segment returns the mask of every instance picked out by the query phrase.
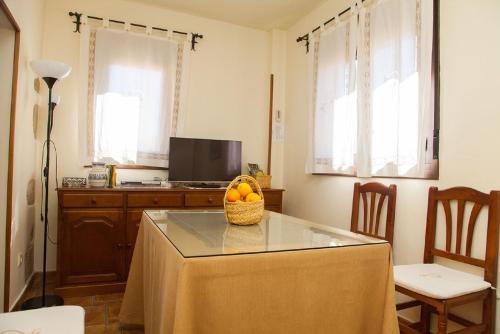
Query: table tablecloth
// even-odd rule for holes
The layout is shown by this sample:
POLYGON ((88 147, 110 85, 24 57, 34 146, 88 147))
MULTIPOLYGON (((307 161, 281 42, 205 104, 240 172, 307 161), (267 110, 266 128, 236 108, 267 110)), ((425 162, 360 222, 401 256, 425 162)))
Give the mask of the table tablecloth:
POLYGON ((338 333, 380 334, 398 333, 392 265, 390 245, 386 243, 369 245, 294 251, 185 258, 149 218, 145 213, 141 223, 119 318, 122 325, 144 325, 146 334, 173 333, 184 334, 225 333, 252 334, 281 333, 338 333))

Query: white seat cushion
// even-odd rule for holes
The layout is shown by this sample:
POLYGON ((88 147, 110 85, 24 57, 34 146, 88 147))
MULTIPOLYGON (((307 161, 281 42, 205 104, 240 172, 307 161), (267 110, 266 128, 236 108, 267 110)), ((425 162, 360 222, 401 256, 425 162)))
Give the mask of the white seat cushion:
POLYGON ((394 276, 396 285, 426 296, 438 299, 448 299, 491 288, 491 284, 483 280, 483 278, 478 276, 451 269, 437 264, 413 264, 411 265, 404 265, 394 266, 394 276))
POLYGON ((5 313, 0 314, 0 333, 4 331, 16 331, 24 333, 38 333, 42 334, 46 333, 55 334, 84 334, 84 308, 77 306, 58 306, 33 310, 5 313))

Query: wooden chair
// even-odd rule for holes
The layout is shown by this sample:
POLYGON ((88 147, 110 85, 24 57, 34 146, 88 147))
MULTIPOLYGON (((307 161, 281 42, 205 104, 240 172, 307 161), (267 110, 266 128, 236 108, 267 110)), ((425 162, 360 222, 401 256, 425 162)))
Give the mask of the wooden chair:
POLYGON ((352 213, 351 220, 351 231, 373 237, 386 240, 392 245, 394 231, 395 211, 397 188, 395 184, 388 187, 380 183, 373 182, 362 185, 359 183, 355 183, 354 187, 352 213), (388 200, 386 218, 385 233, 380 235, 379 231, 381 215, 386 197, 388 200), (363 222, 362 229, 359 228, 359 214, 360 198, 362 199, 363 205, 363 222), (370 200, 368 204, 368 194, 370 195, 370 200), (377 202, 377 194, 379 195, 377 202))
POLYGON ((429 191, 425 247, 423 264, 395 266, 394 273, 397 291, 416 299, 396 306, 398 310, 421 305, 420 323, 412 324, 403 318, 399 319, 401 333, 428 333, 430 329, 430 317, 432 313, 438 313, 438 334, 443 334, 447 332, 448 319, 467 328, 452 333, 495 333, 495 316, 498 248, 499 244, 500 192, 492 191, 489 195, 470 188, 458 187, 440 191, 433 186, 429 191), (479 259, 471 256, 475 226, 480 212, 484 207, 488 207, 488 218, 486 239, 486 250, 484 259, 479 259), (450 309, 456 306, 470 303, 476 301, 482 301, 483 312, 481 324, 477 324, 450 313, 450 309), (479 267, 484 268, 484 278, 448 268, 434 263, 434 257, 441 257, 479 267), (437 211, 439 202, 443 204, 446 230, 445 249, 437 248, 436 243, 437 211), (472 204, 471 213, 465 230, 464 219, 467 203, 472 204), (451 201, 457 201, 456 225, 452 221, 451 201), (455 244, 452 248, 452 230, 455 231, 455 244), (466 233, 465 247, 462 246, 464 233, 466 233))

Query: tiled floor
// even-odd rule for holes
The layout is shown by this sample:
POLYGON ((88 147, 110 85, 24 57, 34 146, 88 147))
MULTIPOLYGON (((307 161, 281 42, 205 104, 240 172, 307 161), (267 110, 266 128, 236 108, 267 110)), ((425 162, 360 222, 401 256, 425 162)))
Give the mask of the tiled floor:
MULTIPOLYGON (((77 305, 82 306, 85 310, 85 334, 144 334, 143 329, 121 328, 118 322, 118 316, 120 309, 123 294, 109 294, 105 295, 100 295, 80 297, 64 298, 65 305, 77 305)), ((41 275, 36 275, 30 286, 25 293, 24 300, 28 299, 35 296, 41 295, 41 275)), ((55 281, 55 277, 54 273, 50 273, 47 278, 46 290, 48 295, 54 293, 55 281)))

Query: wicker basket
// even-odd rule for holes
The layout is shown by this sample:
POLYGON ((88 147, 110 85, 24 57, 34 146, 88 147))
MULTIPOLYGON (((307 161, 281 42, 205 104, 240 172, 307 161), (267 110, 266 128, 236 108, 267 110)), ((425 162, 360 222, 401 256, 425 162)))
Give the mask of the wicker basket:
POLYGON ((257 175, 255 178, 262 189, 267 189, 271 188, 271 175, 257 175))
POLYGON ((261 188, 255 179, 247 175, 243 175, 235 178, 229 185, 226 190, 224 197, 224 206, 226 219, 229 223, 237 225, 251 225, 259 223, 262 219, 264 211, 264 197, 261 188), (247 182, 260 196, 263 200, 252 202, 227 202, 227 195, 230 189, 242 182, 247 182))

